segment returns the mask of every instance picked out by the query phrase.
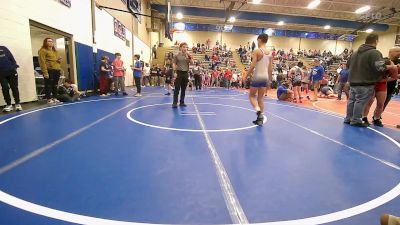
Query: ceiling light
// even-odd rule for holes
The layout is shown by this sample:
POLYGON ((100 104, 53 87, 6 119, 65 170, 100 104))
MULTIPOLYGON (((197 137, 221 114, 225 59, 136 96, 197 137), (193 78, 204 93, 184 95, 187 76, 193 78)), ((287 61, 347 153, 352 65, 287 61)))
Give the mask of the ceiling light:
POLYGON ((310 2, 307 7, 309 9, 313 9, 317 7, 321 2, 320 0, 315 0, 311 2, 310 2))
POLYGON ((237 19, 233 16, 232 16, 229 18, 229 22, 234 23, 236 20, 237 19))
POLYGON ((260 4, 262 0, 253 0, 253 2, 251 3, 256 4, 260 4))
POLYGON ((182 19, 183 18, 183 14, 180 12, 179 11, 176 15, 177 20, 178 19, 182 19))
POLYGON ((280 21, 280 23, 279 21, 277 25, 281 26, 284 25, 284 21, 280 21))
POLYGON ((369 33, 371 33, 375 30, 371 29, 368 29, 364 32, 369 33))
POLYGON ((332 27, 330 25, 326 25, 325 27, 324 25, 324 29, 328 30, 329 29, 332 27))
POLYGON ((372 8, 368 5, 366 6, 364 6, 356 10, 355 13, 360 14, 366 12, 372 8))

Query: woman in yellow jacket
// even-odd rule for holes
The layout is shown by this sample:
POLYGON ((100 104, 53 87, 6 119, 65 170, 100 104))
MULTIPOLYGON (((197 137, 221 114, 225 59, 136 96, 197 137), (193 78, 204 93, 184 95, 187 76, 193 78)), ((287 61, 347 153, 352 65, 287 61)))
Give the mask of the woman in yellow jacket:
POLYGON ((57 52, 54 46, 53 40, 50 38, 45 38, 42 46, 38 53, 39 55, 39 62, 44 78, 45 90, 45 94, 49 104, 56 104, 61 102, 57 98, 57 89, 59 80, 61 73, 61 57, 59 57, 57 52))

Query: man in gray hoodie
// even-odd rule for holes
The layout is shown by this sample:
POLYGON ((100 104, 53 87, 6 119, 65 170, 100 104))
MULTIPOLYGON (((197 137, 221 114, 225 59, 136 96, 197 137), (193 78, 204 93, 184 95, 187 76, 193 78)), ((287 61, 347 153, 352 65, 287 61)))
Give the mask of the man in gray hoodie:
POLYGON ((344 123, 360 127, 366 127, 369 125, 362 121, 362 114, 366 105, 374 93, 374 86, 382 77, 385 71, 389 70, 392 73, 395 69, 397 73, 397 67, 394 65, 386 65, 381 52, 376 49, 379 37, 377 34, 369 34, 366 38, 365 44, 361 45, 358 49, 350 58, 347 63, 349 71, 350 95, 347 106, 347 114, 344 123))

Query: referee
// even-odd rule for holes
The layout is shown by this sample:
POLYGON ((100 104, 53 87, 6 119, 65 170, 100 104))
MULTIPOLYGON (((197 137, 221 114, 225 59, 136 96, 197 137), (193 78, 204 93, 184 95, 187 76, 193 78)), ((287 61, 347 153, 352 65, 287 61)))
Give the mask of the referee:
POLYGON ((175 84, 174 97, 172 107, 173 108, 177 108, 177 107, 179 92, 181 92, 180 101, 180 106, 182 107, 186 107, 185 101, 184 101, 186 89, 188 82, 188 78, 189 64, 192 63, 193 65, 193 60, 191 55, 187 52, 188 48, 188 45, 184 42, 180 44, 179 48, 180 52, 174 56, 173 62, 174 78, 175 79, 174 86, 175 84))

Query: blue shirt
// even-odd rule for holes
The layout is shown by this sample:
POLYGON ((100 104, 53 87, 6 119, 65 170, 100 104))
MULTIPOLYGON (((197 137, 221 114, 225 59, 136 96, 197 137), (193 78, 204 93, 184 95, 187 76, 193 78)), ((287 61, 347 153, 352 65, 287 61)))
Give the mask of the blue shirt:
POLYGON ((322 80, 325 72, 323 67, 321 65, 319 66, 314 67, 311 73, 312 79, 313 81, 317 81, 322 80))
POLYGON ((340 76, 340 82, 342 83, 346 83, 348 81, 349 71, 348 69, 342 69, 340 73, 339 72, 340 76))
MULTIPOLYGON (((134 70, 134 76, 137 77, 141 77, 142 75, 142 71, 138 70, 134 70)), ((139 69, 141 68, 141 64, 139 60, 136 60, 134 66, 135 68, 139 68, 139 69)))
POLYGON ((285 93, 287 93, 287 91, 288 91, 286 87, 282 86, 279 86, 277 90, 277 96, 279 99, 279 96, 285 93))

